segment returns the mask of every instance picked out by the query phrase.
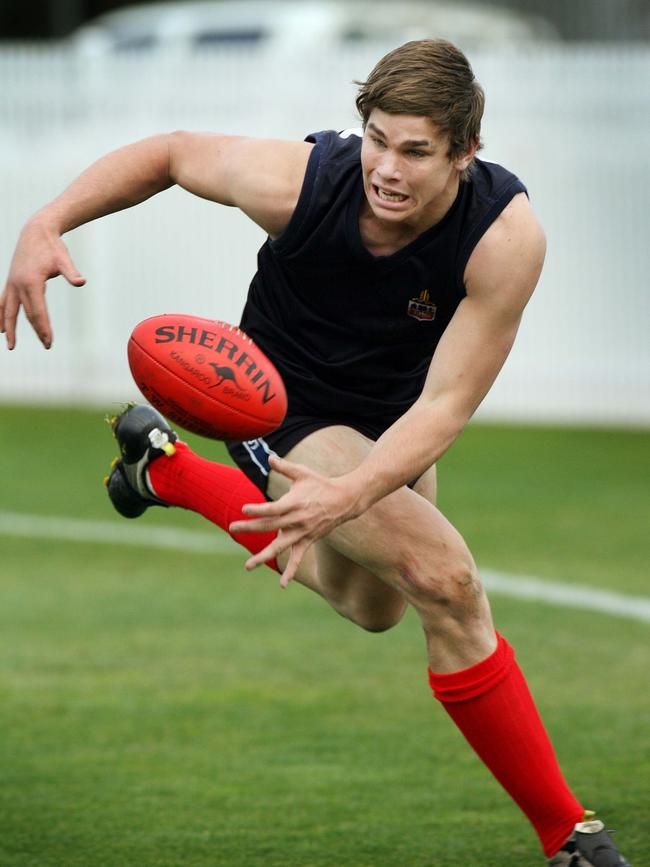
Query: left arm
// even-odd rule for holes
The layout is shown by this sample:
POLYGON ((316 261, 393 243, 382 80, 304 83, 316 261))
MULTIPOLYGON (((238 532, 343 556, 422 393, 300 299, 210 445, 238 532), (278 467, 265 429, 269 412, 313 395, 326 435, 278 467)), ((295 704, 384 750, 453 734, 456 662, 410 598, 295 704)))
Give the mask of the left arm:
POLYGON ((465 272, 466 296, 459 305, 434 354, 421 396, 377 441, 365 460, 354 471, 330 480, 309 469, 274 457, 271 466, 294 481, 290 491, 275 502, 245 507, 244 512, 256 519, 232 524, 233 532, 267 530, 283 531, 264 551, 247 561, 247 568, 253 568, 292 546, 292 554, 281 583, 289 583, 306 548, 340 524, 365 512, 371 505, 425 471, 449 448, 485 397, 510 352, 525 307, 538 281, 545 253, 544 234, 524 194, 518 194, 480 240, 470 258, 465 272))

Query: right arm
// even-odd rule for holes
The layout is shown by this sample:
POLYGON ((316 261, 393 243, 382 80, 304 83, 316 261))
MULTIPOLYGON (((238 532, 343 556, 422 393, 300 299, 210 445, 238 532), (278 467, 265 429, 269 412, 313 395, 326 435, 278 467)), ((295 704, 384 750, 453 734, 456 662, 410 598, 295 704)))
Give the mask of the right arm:
POLYGON ((263 140, 203 133, 176 132, 146 139, 111 152, 86 169, 62 194, 31 217, 22 230, 0 302, 0 332, 5 332, 9 350, 14 348, 17 316, 21 306, 44 346, 50 348, 52 332, 45 302, 45 287, 48 279, 62 274, 72 285, 81 286, 85 281, 74 265, 61 238, 64 233, 92 220, 137 204, 176 184, 199 196, 224 205, 238 207, 273 237, 286 227, 296 205, 312 145, 302 142, 263 140))

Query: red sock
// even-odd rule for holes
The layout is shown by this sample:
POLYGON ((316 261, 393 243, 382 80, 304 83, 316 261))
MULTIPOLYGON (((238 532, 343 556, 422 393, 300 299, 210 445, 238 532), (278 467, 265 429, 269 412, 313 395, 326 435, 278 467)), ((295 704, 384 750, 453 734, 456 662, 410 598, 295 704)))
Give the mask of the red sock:
MULTIPOLYGON (((230 523, 243 517, 242 506, 248 503, 262 503, 266 501, 262 493, 241 470, 202 458, 196 454, 184 443, 176 442, 176 452, 171 458, 161 457, 149 465, 149 477, 155 494, 167 504, 184 508, 198 513, 228 532, 230 523)), ((231 536, 253 554, 262 550, 276 537, 276 532, 260 533, 243 533, 231 536)), ((274 559, 266 564, 277 571, 280 571, 274 559)))
POLYGON ((481 759, 528 817, 540 837, 545 854, 550 858, 562 847, 572 833, 575 824, 583 820, 584 809, 570 791, 559 767, 553 747, 542 723, 512 649, 502 636, 497 635, 498 645, 494 653, 483 661, 467 669, 447 674, 436 674, 429 670, 430 684, 437 698, 481 759))

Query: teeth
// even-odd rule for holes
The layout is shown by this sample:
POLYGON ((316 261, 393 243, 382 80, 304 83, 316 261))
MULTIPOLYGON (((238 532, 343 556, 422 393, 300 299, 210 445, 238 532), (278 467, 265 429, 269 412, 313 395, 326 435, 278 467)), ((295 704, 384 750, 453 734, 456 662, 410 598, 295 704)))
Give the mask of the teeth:
POLYGON ((380 198, 386 201, 390 201, 397 202, 405 200, 407 196, 401 194, 395 193, 390 193, 385 191, 380 188, 377 188, 378 194, 380 198))

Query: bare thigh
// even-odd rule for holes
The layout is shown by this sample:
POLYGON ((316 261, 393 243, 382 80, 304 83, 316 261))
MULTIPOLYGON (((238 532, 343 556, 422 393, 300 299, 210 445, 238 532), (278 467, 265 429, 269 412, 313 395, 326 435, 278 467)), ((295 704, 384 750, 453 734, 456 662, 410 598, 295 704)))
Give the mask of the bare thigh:
MULTIPOLYGON (((459 671, 484 659, 495 650, 496 640, 488 601, 472 556, 461 536, 429 498, 435 496, 435 480, 431 473, 419 481, 418 492, 403 486, 379 500, 360 516, 336 527, 325 539, 318 542, 305 564, 301 580, 328 600, 339 613, 368 630, 381 631, 397 623, 410 603, 417 611, 424 629, 430 668, 437 672, 459 671)), ((329 427, 313 433, 290 451, 289 458, 312 468, 324 475, 337 476, 357 466, 372 447, 372 443, 353 429, 345 427, 329 427)), ((289 483, 272 472, 268 492, 275 499, 287 490, 289 483)))
MULTIPOLYGON (((365 547, 359 535, 364 529, 358 526, 358 532, 352 527, 352 535, 357 537, 344 552, 329 540, 320 540, 306 553, 296 579, 317 591, 341 614, 369 631, 382 631, 396 624, 403 615, 408 603, 401 589, 378 576, 367 564, 358 562, 357 549, 365 547)), ((314 432, 292 448, 286 456, 288 460, 308 466, 327 476, 338 476, 350 471, 360 464, 373 446, 373 442, 354 429, 344 426, 331 426, 314 432)), ((433 505, 436 495, 436 478, 435 467, 431 467, 415 484, 414 491, 433 505)), ((271 499, 277 499, 288 490, 289 483, 286 478, 272 471, 269 478, 268 492, 271 499)))

